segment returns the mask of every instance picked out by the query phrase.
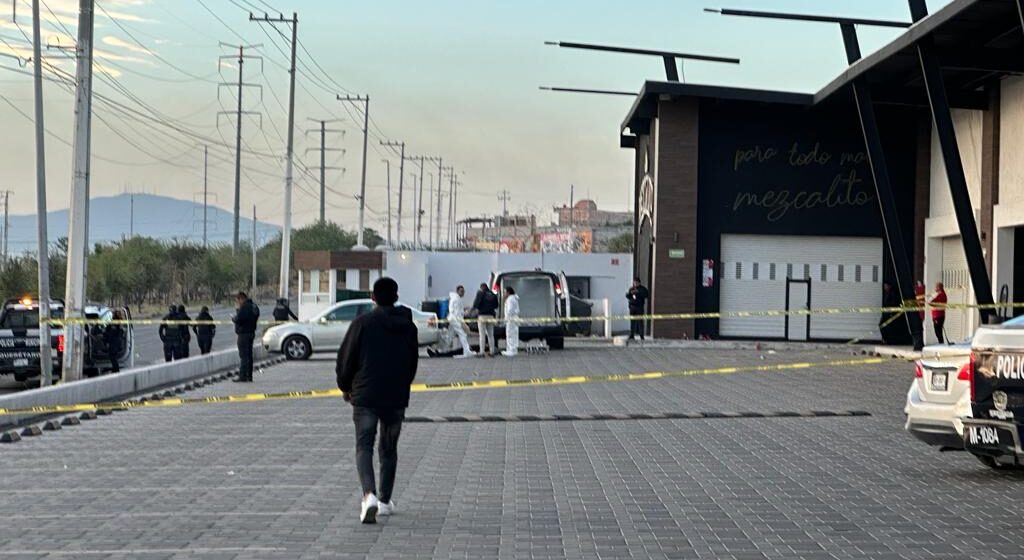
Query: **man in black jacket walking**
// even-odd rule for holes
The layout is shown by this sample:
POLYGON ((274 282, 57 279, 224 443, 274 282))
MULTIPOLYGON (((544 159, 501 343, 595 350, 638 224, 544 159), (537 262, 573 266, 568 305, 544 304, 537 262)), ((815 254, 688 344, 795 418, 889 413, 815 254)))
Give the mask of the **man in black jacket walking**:
POLYGON ((212 348, 212 344, 216 331, 216 326, 213 322, 213 318, 207 306, 203 306, 199 314, 196 319, 197 323, 193 328, 201 354, 204 355, 209 354, 212 348))
POLYGON ((253 345, 259 317, 259 309, 245 292, 240 291, 236 296, 238 307, 235 315, 232 319, 237 337, 237 346, 240 358, 240 365, 238 378, 233 382, 253 382, 253 345))
POLYGON ((190 357, 191 330, 192 327, 191 322, 191 318, 188 314, 185 305, 179 305, 177 309, 180 323, 181 338, 180 345, 180 356, 182 359, 190 357))
POLYGON ((336 369, 338 386, 347 401, 353 405, 353 418, 356 434, 356 463, 363 494, 360 517, 362 523, 375 523, 377 515, 391 515, 394 510, 392 495, 397 465, 397 445, 418 363, 418 337, 409 308, 394 306, 398 299, 398 284, 387 277, 376 280, 373 287, 374 310, 357 318, 351 323, 338 353, 336 369), (381 435, 379 444, 381 485, 378 498, 373 462, 373 448, 379 422, 381 435))

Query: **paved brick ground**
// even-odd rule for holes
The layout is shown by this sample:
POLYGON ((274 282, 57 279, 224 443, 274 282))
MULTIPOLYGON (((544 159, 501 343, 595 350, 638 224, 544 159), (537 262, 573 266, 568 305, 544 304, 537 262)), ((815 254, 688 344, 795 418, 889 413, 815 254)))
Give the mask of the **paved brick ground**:
MULTIPOLYGON (((903 433, 901 410, 911 369, 897 362, 883 366, 818 368, 791 372, 715 375, 649 381, 416 394, 409 415, 599 413, 856 409, 872 412, 870 417, 491 423, 408 424, 402 437, 396 516, 375 526, 359 526, 349 407, 337 400, 303 400, 130 411, 1 447, 0 558, 571 558, 1018 558, 1024 548, 1018 505, 1024 501, 1024 476, 989 471, 964 453, 939 454, 903 433)), ((676 370, 716 366, 845 358, 843 352, 785 352, 761 357, 758 352, 666 349, 571 349, 564 352, 506 360, 424 360, 421 382, 676 370)), ((316 360, 270 368, 257 377, 256 389, 268 391, 331 387, 333 362, 316 360)), ((189 394, 229 394, 241 387, 223 382, 189 394)))

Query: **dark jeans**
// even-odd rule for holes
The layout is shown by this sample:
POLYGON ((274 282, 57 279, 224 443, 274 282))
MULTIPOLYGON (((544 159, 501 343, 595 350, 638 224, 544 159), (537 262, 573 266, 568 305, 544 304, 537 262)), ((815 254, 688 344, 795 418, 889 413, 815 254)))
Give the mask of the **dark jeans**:
POLYGON ((178 342, 171 343, 165 342, 163 345, 164 356, 166 362, 172 362, 170 361, 181 359, 180 350, 180 346, 178 342))
POLYGON ((118 359, 119 354, 121 353, 121 349, 108 349, 109 357, 111 364, 111 372, 116 373, 120 372, 120 367, 118 359))
POLYGON ((200 349, 201 354, 205 355, 211 352, 212 346, 212 338, 198 338, 198 345, 200 349))
MULTIPOLYGON (((645 319, 630 319, 630 337, 631 339, 638 335, 642 341, 645 337, 645 319)), ((630 309, 630 316, 640 315, 644 315, 644 310, 630 309)))
POLYGON ((180 348, 179 353, 181 358, 188 358, 190 354, 190 339, 182 342, 180 348))
POLYGON ((398 459, 397 446, 406 409, 379 409, 353 406, 353 417, 356 433, 356 465, 364 495, 368 493, 376 493, 380 502, 390 502, 394 485, 398 459), (375 480, 373 460, 373 448, 376 437, 378 422, 380 426, 379 452, 381 485, 378 495, 375 480))
POLYGON ((253 353, 254 333, 241 333, 237 335, 237 344, 240 360, 239 379, 243 380, 252 381, 253 377, 253 353))
POLYGON ((934 317, 933 320, 934 331, 936 335, 937 341, 941 344, 945 342, 944 337, 944 331, 945 315, 938 317, 934 317))

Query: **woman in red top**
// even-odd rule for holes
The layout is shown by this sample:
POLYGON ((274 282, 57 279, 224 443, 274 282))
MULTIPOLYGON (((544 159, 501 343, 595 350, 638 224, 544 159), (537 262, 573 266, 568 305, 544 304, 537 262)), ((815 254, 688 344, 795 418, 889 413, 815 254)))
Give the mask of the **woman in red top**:
POLYGON ((943 285, 940 281, 935 287, 936 293, 929 302, 933 307, 931 312, 933 325, 937 340, 941 345, 944 341, 945 308, 948 300, 943 285))

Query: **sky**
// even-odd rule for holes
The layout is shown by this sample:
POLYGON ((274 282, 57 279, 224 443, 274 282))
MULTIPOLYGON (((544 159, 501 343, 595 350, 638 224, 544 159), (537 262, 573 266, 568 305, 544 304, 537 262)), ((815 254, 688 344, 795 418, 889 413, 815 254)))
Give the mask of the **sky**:
MULTIPOLYGON (((96 3, 92 197, 135 191, 201 201, 204 177, 204 145, 210 154, 206 175, 211 203, 230 210, 233 199, 236 88, 218 85, 237 81, 236 49, 222 43, 258 45, 246 51, 255 57, 243 64, 244 77, 242 133, 241 207, 247 216, 255 205, 261 220, 282 224, 288 92, 288 27, 249 22, 249 12, 298 13, 299 61, 296 95, 294 224, 316 221, 319 213, 319 137, 314 120, 331 119, 326 146, 326 170, 327 217, 351 229, 356 226, 362 154, 362 106, 336 100, 336 94, 369 95, 371 124, 367 162, 366 226, 383 231, 388 213, 388 170, 390 166, 393 225, 397 219, 400 162, 397 153, 379 145, 381 140, 405 141, 407 155, 441 157, 459 176, 458 218, 501 213, 500 192, 509 191, 509 211, 536 212, 544 221, 553 206, 567 204, 573 184, 577 198, 589 197, 608 210, 626 210, 631 196, 632 152, 619 147, 619 129, 633 98, 546 92, 539 85, 637 91, 646 79, 665 79, 659 58, 563 49, 544 45, 545 41, 573 41, 738 57, 740 65, 686 61, 682 77, 687 82, 810 92, 819 89, 846 66, 838 28, 832 25, 727 17, 702 11, 709 6, 910 20, 904 0, 649 0, 640 4, 618 0, 374 0, 100 0, 96 3)), ((4 189, 11 189, 11 213, 34 213, 35 200, 32 81, 22 66, 30 55, 31 9, 29 0, 17 0, 17 19, 12 19, 11 0, 0 2, 0 148, 4 189)), ((70 190, 74 100, 66 81, 76 70, 66 51, 77 31, 77 0, 44 0, 42 19, 46 44, 45 122, 47 129, 47 201, 50 209, 67 208, 70 190)), ((411 230, 413 178, 419 166, 406 160, 403 196, 404 236, 411 230)), ((897 36, 897 30, 860 28, 865 55, 897 36)), ((426 162, 425 181, 436 181, 437 162, 426 162)), ((183 235, 199 235, 200 225, 182 222, 183 235)), ((929 0, 933 13, 949 0, 929 0)))

